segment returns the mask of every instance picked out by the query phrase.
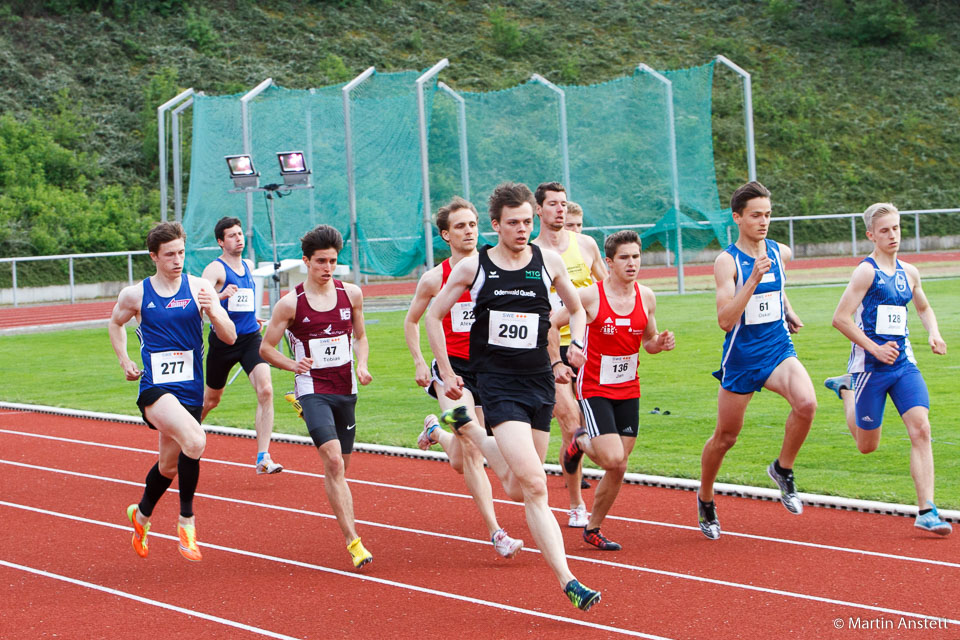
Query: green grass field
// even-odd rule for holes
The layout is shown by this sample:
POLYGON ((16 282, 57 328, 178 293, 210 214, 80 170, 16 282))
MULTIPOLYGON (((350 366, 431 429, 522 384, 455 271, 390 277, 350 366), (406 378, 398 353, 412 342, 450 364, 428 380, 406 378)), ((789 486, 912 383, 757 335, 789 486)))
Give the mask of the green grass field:
MULTIPOLYGON (((700 451, 715 425, 717 381, 709 374, 718 367, 723 334, 715 323, 713 294, 659 295, 657 314, 659 329, 672 329, 677 337, 677 350, 652 356, 641 353, 641 428, 629 471, 697 479, 700 451), (671 411, 669 416, 647 414, 654 407, 671 411)), ((814 381, 820 405, 814 425, 795 466, 801 491, 912 504, 916 499, 908 468, 909 440, 892 404, 888 402, 884 439, 879 450, 867 457, 858 453, 844 423, 840 401, 820 384, 824 378, 844 372, 850 344, 829 323, 842 288, 838 286, 790 288, 789 298, 806 326, 794 340, 798 353, 814 381)), ((136 384, 125 382, 109 344, 106 329, 95 329, 0 337, 0 397, 4 400, 136 415, 136 384)), ((425 414, 438 410, 435 403, 413 382, 413 367, 402 336, 402 312, 367 313, 373 383, 361 390, 357 413, 359 441, 413 447, 425 414)), ((926 344, 926 333, 914 312, 910 311, 915 350, 930 391, 939 506, 960 509, 960 401, 954 376, 960 375, 960 298, 957 279, 926 281, 924 287, 938 315, 941 332, 951 349, 946 356, 933 356, 926 344)), ((755 395, 749 408, 739 443, 729 452, 718 481, 769 486, 764 467, 778 454, 788 404, 776 394, 765 392, 755 395)), ((256 399, 243 374, 225 391, 223 403, 208 418, 209 423, 251 428, 256 399)), ((293 374, 274 370, 276 432, 307 434, 302 423, 281 396, 293 386, 293 374)), ((548 460, 556 462, 559 437, 554 437, 548 460)), ((137 360, 137 339, 130 330, 130 353, 137 360)))

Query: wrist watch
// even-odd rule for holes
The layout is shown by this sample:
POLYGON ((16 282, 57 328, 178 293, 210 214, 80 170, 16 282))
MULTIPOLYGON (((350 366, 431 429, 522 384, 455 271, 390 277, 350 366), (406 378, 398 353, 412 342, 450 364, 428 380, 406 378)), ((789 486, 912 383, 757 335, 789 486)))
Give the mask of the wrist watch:
POLYGON ((579 350, 583 351, 584 347, 583 343, 579 340, 575 339, 572 339, 570 343, 571 346, 576 346, 579 350))

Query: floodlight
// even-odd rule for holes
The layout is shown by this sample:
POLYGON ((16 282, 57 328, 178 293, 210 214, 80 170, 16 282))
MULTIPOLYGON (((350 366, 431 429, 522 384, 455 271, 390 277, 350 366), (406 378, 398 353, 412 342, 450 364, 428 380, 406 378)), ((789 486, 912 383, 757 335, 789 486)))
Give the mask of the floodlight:
POLYGON ((231 155, 225 156, 231 178, 238 189, 249 188, 257 188, 259 185, 259 174, 255 171, 251 155, 243 154, 241 155, 231 155))
POLYGON ((283 178, 285 186, 302 185, 306 185, 309 181, 309 177, 311 173, 306 166, 304 153, 300 151, 293 151, 291 152, 278 152, 277 156, 280 167, 280 172, 283 178))

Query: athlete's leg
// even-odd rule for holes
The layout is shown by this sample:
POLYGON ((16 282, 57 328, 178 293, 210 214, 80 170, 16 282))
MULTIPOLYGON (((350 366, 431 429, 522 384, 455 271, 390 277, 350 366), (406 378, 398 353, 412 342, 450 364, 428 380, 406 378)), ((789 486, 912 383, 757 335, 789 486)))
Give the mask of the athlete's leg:
POLYGON ((903 413, 902 418, 907 429, 911 444, 910 459, 910 469, 918 497, 918 504, 921 509, 927 508, 927 502, 934 502, 934 464, 931 440, 931 430, 929 420, 929 410, 922 406, 916 406, 903 413))
MULTIPOLYGON (((580 409, 574 395, 571 383, 557 383, 556 385, 556 404, 554 405, 553 416, 557 421, 561 430, 561 453, 569 445, 575 433, 582 425, 580 409)), ((561 460, 560 465, 570 498, 570 508, 575 509, 584 504, 581 491, 581 478, 582 474, 580 464, 574 473, 566 473, 561 460)))
POLYGON ((586 529, 590 530, 599 528, 620 491, 627 466, 627 460, 635 444, 636 437, 625 437, 615 433, 600 435, 588 440, 587 436, 581 436, 579 442, 587 456, 606 471, 597 486, 591 514, 586 529))
POLYGON ((698 495, 701 501, 709 503, 714 499, 713 486, 726 453, 729 449, 733 447, 742 428, 745 412, 753 393, 739 394, 728 391, 720 387, 718 395, 718 415, 715 431, 705 444, 701 457, 701 474, 698 495))
POLYGON ((527 523, 535 541, 548 565, 554 572, 562 588, 574 577, 567 564, 560 527, 548 504, 546 476, 540 459, 531 437, 531 428, 529 424, 517 421, 508 421, 495 426, 493 430, 496 441, 508 465, 519 480, 523 495, 527 523))
POLYGON ((257 396, 257 407, 255 417, 255 427, 257 438, 257 447, 258 453, 268 453, 274 421, 273 393, 270 369, 269 364, 262 362, 255 366, 248 376, 257 396))
MULTIPOLYGON (((849 431, 859 446, 859 439, 858 432, 861 430, 857 427, 856 420, 856 407, 854 390, 845 388, 840 390, 840 396, 842 400, 846 423, 849 431)), ((862 452, 867 453, 861 449, 862 452)))
POLYGON ((213 409, 219 405, 225 388, 215 389, 205 385, 204 389, 203 406, 201 417, 201 421, 205 419, 208 413, 213 409))
POLYGON ((345 472, 349 464, 349 455, 343 455, 339 440, 333 439, 319 446, 318 451, 324 467, 324 488, 332 509, 346 541, 348 545, 358 537, 355 529, 354 512, 351 492, 345 478, 345 472))
POLYGON ((798 453, 811 427, 817 408, 817 403, 814 388, 807 371, 796 357, 789 357, 782 361, 774 370, 765 382, 764 386, 784 397, 790 403, 791 411, 786 420, 784 438, 778 458, 780 466, 785 469, 792 469, 798 453))
POLYGON ((179 489, 180 493, 181 508, 180 525, 194 525, 192 503, 198 480, 199 462, 205 448, 206 439, 205 434, 199 424, 172 394, 164 394, 155 402, 145 408, 144 413, 146 417, 160 432, 158 469, 161 475, 171 479, 180 474, 181 478, 179 489))

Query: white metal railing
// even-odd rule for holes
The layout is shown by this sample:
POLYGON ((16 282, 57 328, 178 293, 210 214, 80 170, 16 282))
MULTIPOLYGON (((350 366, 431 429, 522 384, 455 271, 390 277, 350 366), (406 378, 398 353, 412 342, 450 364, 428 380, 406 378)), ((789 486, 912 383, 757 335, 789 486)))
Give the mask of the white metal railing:
POLYGON ((127 256, 127 269, 128 283, 133 285, 133 255, 148 255, 148 250, 138 250, 136 251, 122 251, 97 253, 65 254, 56 255, 0 258, 0 264, 11 263, 13 307, 18 307, 17 292, 17 263, 66 260, 68 264, 70 299, 71 304, 75 301, 75 291, 74 260, 79 259, 127 256))

